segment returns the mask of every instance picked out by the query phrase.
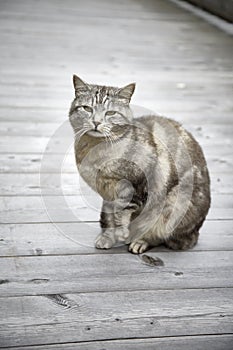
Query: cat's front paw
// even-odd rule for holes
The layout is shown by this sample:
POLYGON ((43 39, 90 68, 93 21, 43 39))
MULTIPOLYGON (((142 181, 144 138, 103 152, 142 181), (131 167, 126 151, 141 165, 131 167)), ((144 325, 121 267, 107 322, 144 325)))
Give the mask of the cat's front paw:
POLYGON ((148 249, 149 245, 147 242, 142 239, 138 239, 140 240, 134 241, 129 245, 129 251, 134 254, 140 254, 144 252, 148 249))
POLYGON ((115 242, 109 237, 107 236, 103 236, 105 235, 102 234, 98 235, 95 241, 95 247, 99 249, 109 249, 113 246, 115 242))

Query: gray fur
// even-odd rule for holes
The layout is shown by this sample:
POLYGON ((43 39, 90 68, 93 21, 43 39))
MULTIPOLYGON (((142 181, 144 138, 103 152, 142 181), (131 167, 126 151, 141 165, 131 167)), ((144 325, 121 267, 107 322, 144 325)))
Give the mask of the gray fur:
POLYGON ((130 109, 130 100, 136 84, 130 84, 122 88, 111 87, 89 84, 74 75, 75 98, 71 105, 69 117, 75 133, 75 151, 76 161, 80 174, 89 185, 103 197, 103 203, 100 221, 102 230, 95 243, 97 248, 106 249, 110 248, 117 242, 123 242, 129 245, 129 250, 134 253, 142 253, 150 247, 163 244, 173 249, 188 249, 193 247, 198 240, 199 230, 203 223, 208 212, 210 204, 210 184, 208 172, 202 150, 196 140, 178 123, 170 119, 156 115, 144 116, 135 120, 130 109))

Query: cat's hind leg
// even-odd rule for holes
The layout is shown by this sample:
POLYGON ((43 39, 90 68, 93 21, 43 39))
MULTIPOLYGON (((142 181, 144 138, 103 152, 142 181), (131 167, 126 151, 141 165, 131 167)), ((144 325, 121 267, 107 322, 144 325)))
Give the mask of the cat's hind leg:
POLYGON ((198 240, 199 235, 199 231, 198 230, 194 230, 193 232, 185 234, 176 234, 169 239, 165 241, 165 245, 169 248, 175 250, 185 250, 193 248, 196 244, 198 240))
POLYGON ((165 240, 164 244, 169 248, 175 250, 185 250, 193 248, 196 244, 198 240, 199 236, 199 231, 205 219, 204 217, 200 222, 195 225, 195 227, 190 230, 188 227, 178 227, 172 235, 172 236, 165 240))
POLYGON ((163 244, 169 248, 175 250, 185 250, 193 248, 196 244, 198 240, 199 234, 199 229, 203 223, 201 222, 190 232, 184 231, 186 232, 181 232, 177 230, 173 235, 166 239, 161 239, 154 234, 148 233, 143 235, 139 238, 132 241, 129 246, 129 251, 135 254, 140 254, 146 251, 150 247, 154 247, 163 244))

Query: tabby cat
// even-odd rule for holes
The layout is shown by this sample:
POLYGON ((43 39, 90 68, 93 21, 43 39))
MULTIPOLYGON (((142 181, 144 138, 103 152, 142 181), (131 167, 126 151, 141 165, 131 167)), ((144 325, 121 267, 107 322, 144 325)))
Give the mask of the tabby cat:
POLYGON ((135 88, 135 84, 130 84, 122 88, 88 84, 74 74, 73 79, 75 91, 75 97, 71 105, 69 116, 75 135, 75 151, 76 163, 80 174, 90 187, 100 194, 103 199, 102 209, 100 218, 101 232, 97 237, 95 243, 96 248, 108 249, 118 242, 129 244, 129 251, 136 254, 142 253, 151 247, 163 244, 172 249, 181 250, 192 248, 197 242, 200 229, 208 212, 210 204, 210 184, 208 170, 201 148, 195 139, 176 121, 157 115, 149 115, 134 119, 130 106, 130 101, 135 88))

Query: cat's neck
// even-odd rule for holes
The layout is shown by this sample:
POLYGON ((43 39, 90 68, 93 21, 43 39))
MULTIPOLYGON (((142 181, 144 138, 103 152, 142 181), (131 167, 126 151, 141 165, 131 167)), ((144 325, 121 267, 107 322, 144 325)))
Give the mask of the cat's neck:
POLYGON ((92 157, 94 156, 97 159, 105 154, 110 154, 113 158, 115 154, 117 157, 126 150, 130 140, 128 137, 121 137, 114 141, 110 141, 110 140, 104 137, 95 137, 91 135, 86 134, 79 138, 75 139, 75 149, 76 161, 79 165, 88 154, 93 154, 92 157))

